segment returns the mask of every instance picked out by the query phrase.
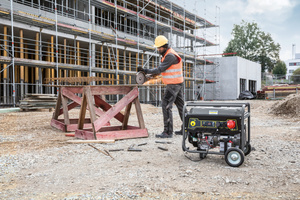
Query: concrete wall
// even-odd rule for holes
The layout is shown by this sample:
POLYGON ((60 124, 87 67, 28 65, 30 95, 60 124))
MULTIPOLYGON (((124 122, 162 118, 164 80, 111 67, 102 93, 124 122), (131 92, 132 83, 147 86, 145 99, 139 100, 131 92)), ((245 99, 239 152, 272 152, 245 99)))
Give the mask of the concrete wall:
MULTIPOLYGON (((256 81, 256 90, 261 90, 261 65, 257 63, 250 61, 240 57, 221 57, 219 58, 208 58, 218 64, 219 64, 218 71, 219 69, 219 76, 216 81, 219 81, 219 88, 213 88, 218 84, 211 84, 206 87, 207 91, 206 94, 207 94, 205 99, 210 100, 208 99, 223 100, 230 100, 237 99, 240 93, 240 79, 246 79, 246 90, 249 90, 249 80, 256 81), (219 90, 219 95, 214 95, 216 90, 219 90)), ((208 69, 211 66, 207 66, 208 69)))

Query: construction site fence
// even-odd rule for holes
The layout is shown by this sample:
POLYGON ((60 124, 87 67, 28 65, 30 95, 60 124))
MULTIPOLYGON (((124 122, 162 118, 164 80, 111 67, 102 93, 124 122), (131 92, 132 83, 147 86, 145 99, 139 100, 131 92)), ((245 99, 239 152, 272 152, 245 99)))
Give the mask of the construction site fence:
POLYGON ((283 84, 291 84, 289 85, 296 84, 300 84, 300 75, 288 75, 274 74, 262 73, 262 86, 269 86, 283 84))

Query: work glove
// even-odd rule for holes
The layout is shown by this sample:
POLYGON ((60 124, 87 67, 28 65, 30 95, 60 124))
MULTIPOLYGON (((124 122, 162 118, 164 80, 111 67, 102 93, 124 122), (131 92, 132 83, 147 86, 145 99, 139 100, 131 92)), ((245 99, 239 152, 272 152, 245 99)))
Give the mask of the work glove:
POLYGON ((148 69, 142 67, 138 67, 138 72, 140 72, 140 71, 145 73, 146 75, 148 71, 148 69))

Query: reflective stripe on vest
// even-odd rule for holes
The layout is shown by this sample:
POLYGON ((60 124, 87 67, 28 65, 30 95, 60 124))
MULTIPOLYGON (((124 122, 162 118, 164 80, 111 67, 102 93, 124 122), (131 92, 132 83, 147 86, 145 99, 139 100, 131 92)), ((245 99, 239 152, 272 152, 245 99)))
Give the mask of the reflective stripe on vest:
POLYGON ((161 73, 162 77, 162 80, 164 84, 179 84, 183 82, 183 77, 182 64, 182 60, 180 56, 171 48, 169 48, 162 59, 161 60, 162 63, 167 55, 167 54, 172 53, 178 58, 179 62, 176 64, 171 65, 167 70, 161 73))

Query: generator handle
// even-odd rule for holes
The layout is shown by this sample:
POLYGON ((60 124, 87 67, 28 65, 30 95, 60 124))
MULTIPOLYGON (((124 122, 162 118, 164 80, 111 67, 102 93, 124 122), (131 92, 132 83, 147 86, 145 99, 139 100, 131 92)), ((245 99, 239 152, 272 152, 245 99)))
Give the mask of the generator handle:
POLYGON ((250 103, 243 102, 239 103, 234 103, 236 102, 231 103, 227 102, 227 103, 218 102, 218 103, 205 102, 201 102, 197 101, 198 102, 192 101, 188 101, 187 103, 186 101, 186 106, 205 106, 222 107, 242 107, 244 105, 248 107, 248 108, 250 112, 250 103))

